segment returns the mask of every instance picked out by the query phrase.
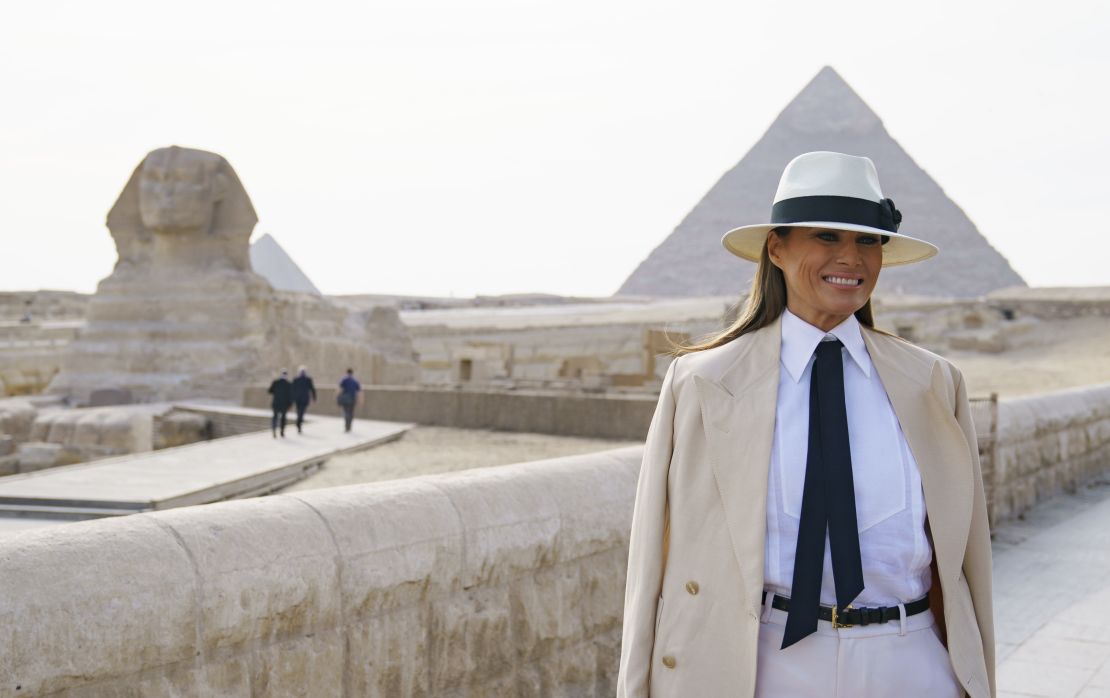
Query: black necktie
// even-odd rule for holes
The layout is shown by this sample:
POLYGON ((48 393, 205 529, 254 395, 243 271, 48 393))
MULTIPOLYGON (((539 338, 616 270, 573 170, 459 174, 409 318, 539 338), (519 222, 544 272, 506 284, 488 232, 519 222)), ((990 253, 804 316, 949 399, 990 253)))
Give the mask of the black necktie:
POLYGON ((817 628, 826 535, 828 531, 838 610, 846 608, 864 588, 855 506, 855 500, 844 391, 841 341, 819 342, 811 380, 808 450, 789 611, 782 645, 784 649, 814 632, 817 628))

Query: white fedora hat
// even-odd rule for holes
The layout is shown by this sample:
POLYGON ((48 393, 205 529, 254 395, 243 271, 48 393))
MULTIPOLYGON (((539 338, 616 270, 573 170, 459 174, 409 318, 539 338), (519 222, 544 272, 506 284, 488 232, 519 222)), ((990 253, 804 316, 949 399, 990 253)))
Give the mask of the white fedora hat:
POLYGON ((897 233, 902 217, 891 199, 883 197, 874 163, 868 158, 817 150, 797 156, 785 168, 773 202, 770 223, 744 226, 727 231, 721 242, 728 251, 749 261, 758 262, 769 231, 779 227, 811 227, 881 235, 883 239, 883 267, 923 261, 937 254, 938 248, 928 242, 897 233))

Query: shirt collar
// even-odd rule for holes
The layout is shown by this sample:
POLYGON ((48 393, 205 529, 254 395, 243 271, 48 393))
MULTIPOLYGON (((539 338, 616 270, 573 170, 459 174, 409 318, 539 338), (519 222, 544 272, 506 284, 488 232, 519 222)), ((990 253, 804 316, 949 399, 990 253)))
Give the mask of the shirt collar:
POLYGON ((859 324, 854 314, 832 329, 828 333, 804 321, 787 309, 784 309, 781 326, 782 335, 781 352, 781 361, 795 383, 799 382, 818 344, 828 335, 840 340, 851 357, 866 377, 870 378, 872 365, 863 340, 859 324))

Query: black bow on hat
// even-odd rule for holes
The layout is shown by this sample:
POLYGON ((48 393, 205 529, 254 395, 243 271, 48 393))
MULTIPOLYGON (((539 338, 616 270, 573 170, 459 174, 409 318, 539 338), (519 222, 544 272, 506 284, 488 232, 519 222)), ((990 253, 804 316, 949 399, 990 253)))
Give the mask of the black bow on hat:
POLYGON ((892 199, 888 198, 884 198, 880 200, 880 216, 882 223, 877 227, 896 232, 902 220, 902 213, 896 208, 892 199))

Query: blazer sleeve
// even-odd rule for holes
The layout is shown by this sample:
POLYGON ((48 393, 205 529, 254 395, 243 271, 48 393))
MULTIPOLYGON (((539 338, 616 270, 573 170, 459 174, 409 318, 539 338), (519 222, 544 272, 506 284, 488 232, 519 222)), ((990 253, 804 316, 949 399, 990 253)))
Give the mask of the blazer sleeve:
POLYGON ((970 408, 965 382, 961 373, 953 367, 956 381, 956 396, 955 415, 968 443, 973 471, 974 490, 972 515, 968 541, 963 564, 963 572, 971 593, 976 619, 982 638, 990 695, 996 695, 995 668, 995 649, 992 586, 992 553, 989 521, 976 435, 970 412, 970 408))
POLYGON ((648 698, 657 601, 660 594, 665 559, 668 475, 673 447, 673 429, 676 404, 673 387, 675 368, 680 358, 675 358, 665 376, 657 405, 647 435, 638 482, 631 528, 626 583, 620 663, 617 684, 617 698, 648 698))

